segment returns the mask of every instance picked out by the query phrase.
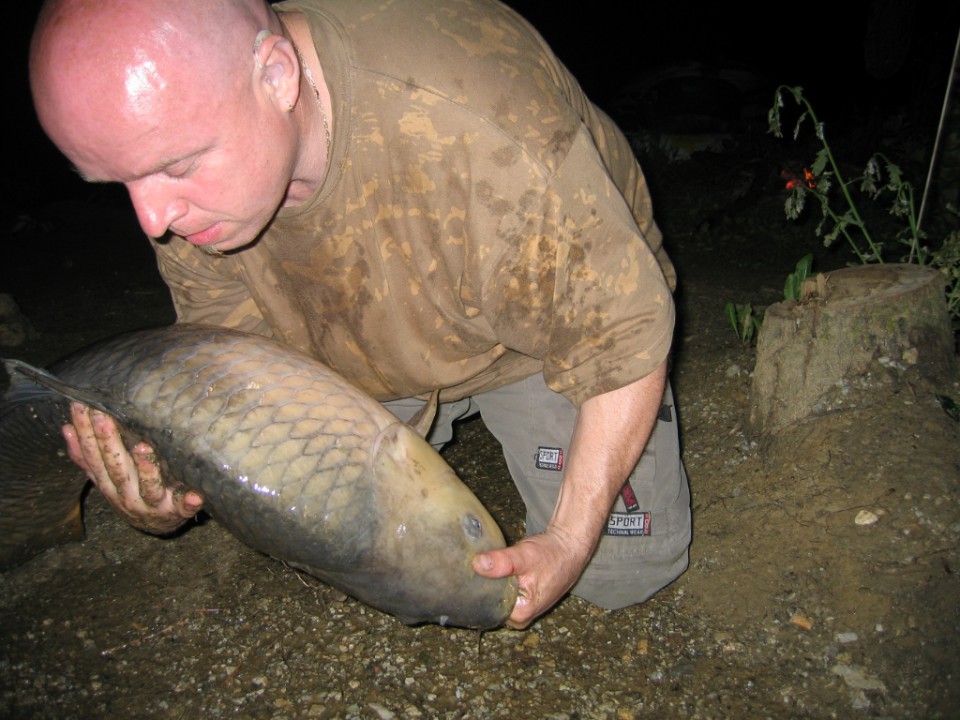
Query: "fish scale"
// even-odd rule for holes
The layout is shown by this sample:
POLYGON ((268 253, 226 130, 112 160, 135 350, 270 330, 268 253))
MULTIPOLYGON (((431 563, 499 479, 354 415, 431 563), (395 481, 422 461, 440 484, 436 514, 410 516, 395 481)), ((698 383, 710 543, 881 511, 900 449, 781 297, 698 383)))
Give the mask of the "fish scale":
POLYGON ((13 383, 0 406, 0 567, 9 567, 50 546, 75 537, 79 527, 79 496, 85 480, 64 456, 60 428, 68 419, 70 397, 103 410, 117 418, 127 436, 150 443, 161 461, 168 487, 200 491, 206 511, 248 545, 323 579, 359 599, 411 623, 428 622, 487 628, 503 623, 517 597, 515 580, 488 580, 473 573, 470 559, 478 552, 505 546, 501 532, 484 508, 427 442, 374 401, 317 361, 268 339, 225 329, 181 324, 112 339, 57 364, 49 374, 16 361, 6 361, 13 383))

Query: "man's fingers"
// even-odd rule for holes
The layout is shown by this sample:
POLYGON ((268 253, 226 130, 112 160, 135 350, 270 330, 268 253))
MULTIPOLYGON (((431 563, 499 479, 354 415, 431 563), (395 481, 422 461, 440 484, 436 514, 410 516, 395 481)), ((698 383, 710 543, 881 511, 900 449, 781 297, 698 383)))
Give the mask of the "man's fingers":
POLYGON ((97 410, 91 410, 90 415, 90 420, 99 445, 100 451, 107 474, 121 496, 128 493, 128 485, 133 474, 132 460, 120 437, 116 424, 112 418, 97 410))
POLYGON ((139 479, 139 494, 147 505, 156 506, 164 500, 167 492, 152 447, 144 443, 138 443, 131 452, 139 479))
POLYGON ((77 403, 71 403, 71 413, 73 424, 74 436, 71 441, 69 434, 65 432, 65 437, 68 442, 68 452, 72 460, 78 464, 95 484, 103 491, 116 495, 115 489, 111 487, 106 488, 100 487, 105 484, 106 474, 99 442, 91 420, 89 408, 77 403))
POLYGON ((89 474, 86 462, 80 447, 80 443, 78 437, 78 432, 75 425, 68 424, 62 427, 62 434, 67 446, 68 457, 84 471, 84 473, 89 474))
POLYGON ((538 614, 529 603, 522 594, 519 595, 513 611, 505 622, 506 627, 516 630, 522 630, 527 628, 536 618, 538 614))
POLYGON ((145 443, 138 443, 131 452, 140 480, 140 496, 148 506, 160 508, 165 507, 168 500, 172 509, 180 518, 187 519, 194 517, 200 510, 203 504, 203 497, 195 491, 186 491, 181 494, 174 493, 164 485, 162 474, 152 447, 145 443))
POLYGON ((518 572, 511 552, 513 548, 503 549, 479 553, 473 557, 473 567, 475 572, 484 577, 495 579, 507 577, 518 572))
POLYGON ((528 626, 539 613, 531 598, 536 596, 536 580, 529 573, 526 546, 522 543, 503 549, 479 553, 473 559, 473 568, 479 575, 490 578, 501 578, 513 575, 517 577, 518 585, 518 595, 513 610, 505 625, 514 629, 522 629, 528 626))
POLYGON ((188 518, 195 516, 202 508, 203 504, 203 497, 199 494, 193 491, 188 491, 182 495, 179 502, 180 512, 183 517, 188 518))

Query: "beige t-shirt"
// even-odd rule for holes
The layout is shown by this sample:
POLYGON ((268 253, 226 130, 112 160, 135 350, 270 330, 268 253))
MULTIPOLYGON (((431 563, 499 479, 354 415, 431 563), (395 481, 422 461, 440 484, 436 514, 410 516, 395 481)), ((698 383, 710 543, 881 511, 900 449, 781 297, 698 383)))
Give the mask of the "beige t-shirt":
POLYGON ((440 388, 446 401, 505 385, 542 370, 549 386, 576 403, 627 384, 653 371, 668 356, 673 330, 673 268, 662 249, 643 175, 621 132, 585 98, 579 86, 526 22, 503 5, 485 0, 300 0, 275 6, 279 12, 304 12, 331 92, 335 116, 330 170, 314 197, 299 207, 282 209, 256 244, 223 257, 210 257, 178 237, 155 243, 161 272, 171 288, 179 319, 244 329, 276 337, 328 364, 378 400, 409 397, 440 388))

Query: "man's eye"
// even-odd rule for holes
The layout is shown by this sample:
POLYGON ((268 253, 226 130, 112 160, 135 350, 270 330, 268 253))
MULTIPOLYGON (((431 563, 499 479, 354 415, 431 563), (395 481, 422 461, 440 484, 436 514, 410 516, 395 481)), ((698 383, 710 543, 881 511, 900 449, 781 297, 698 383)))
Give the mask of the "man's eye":
POLYGON ((182 163, 177 163, 166 168, 165 167, 164 173, 169 177, 176 179, 181 179, 189 176, 196 170, 196 162, 182 163))

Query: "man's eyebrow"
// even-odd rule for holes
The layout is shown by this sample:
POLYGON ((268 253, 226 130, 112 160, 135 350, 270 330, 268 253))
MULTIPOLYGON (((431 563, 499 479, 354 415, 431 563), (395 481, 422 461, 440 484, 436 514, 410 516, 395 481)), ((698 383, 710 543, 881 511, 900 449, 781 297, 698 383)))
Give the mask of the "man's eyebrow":
POLYGON ((113 181, 99 179, 94 177, 89 176, 85 174, 78 168, 75 165, 71 164, 71 170, 81 178, 84 182, 91 183, 108 183, 113 181))

